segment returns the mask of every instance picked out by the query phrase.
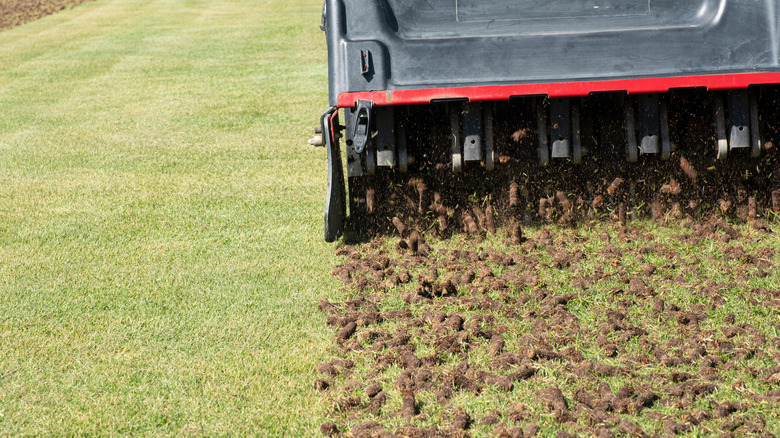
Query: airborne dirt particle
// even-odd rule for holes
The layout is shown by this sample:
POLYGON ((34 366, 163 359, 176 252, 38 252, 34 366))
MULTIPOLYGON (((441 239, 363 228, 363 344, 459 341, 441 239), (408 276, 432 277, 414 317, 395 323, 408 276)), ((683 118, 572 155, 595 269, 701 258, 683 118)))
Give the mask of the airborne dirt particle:
POLYGON ((370 188, 366 190, 366 207, 369 213, 373 213, 375 209, 375 197, 376 191, 372 188, 370 188))
POLYGON ((682 170, 691 181, 695 183, 698 177, 698 173, 693 166, 685 157, 680 157, 680 167, 682 170))
MULTIPOLYGON (((519 190, 518 185, 515 181, 510 184, 509 197, 509 206, 513 208, 520 206, 519 197, 519 190)), ((780 190, 778 190, 778 205, 780 205, 780 190)))
POLYGON ((616 195, 624 182, 623 178, 618 177, 614 179, 610 185, 608 186, 607 191, 609 195, 616 195))
POLYGON ((674 196, 679 195, 682 191, 680 184, 673 178, 671 178, 668 184, 663 185, 661 188, 661 193, 674 196))
POLYGON ((772 208, 773 212, 777 214, 780 214, 780 189, 771 192, 772 208))
POLYGON ((399 235, 403 238, 406 228, 398 217, 392 217, 392 222, 397 231, 399 235))
POLYGON ((479 228, 470 213, 463 211, 462 215, 462 219, 464 226, 464 231, 473 235, 479 234, 479 228))

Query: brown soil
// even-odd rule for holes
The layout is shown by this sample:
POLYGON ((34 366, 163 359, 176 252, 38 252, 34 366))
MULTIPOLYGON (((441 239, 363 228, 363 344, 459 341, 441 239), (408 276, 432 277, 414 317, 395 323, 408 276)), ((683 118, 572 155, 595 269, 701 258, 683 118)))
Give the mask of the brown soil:
POLYGON ((7 29, 50 15, 86 2, 91 0, 2 0, 0 3, 0 30, 7 29))
MULTIPOLYGON (((477 429, 499 437, 523 436, 560 431, 560 436, 673 436, 695 429, 707 433, 773 436, 761 411, 780 400, 780 339, 775 334, 780 325, 761 330, 723 307, 736 298, 758 313, 780 309, 780 288, 756 289, 747 282, 773 271, 777 258, 769 247, 748 252, 773 228, 737 230, 718 215, 706 221, 688 224, 672 241, 659 241, 650 233, 627 225, 587 238, 577 229, 542 229, 513 244, 509 235, 502 250, 483 244, 482 230, 456 247, 438 247, 433 228, 421 233, 414 222, 395 221, 411 245, 388 246, 381 238, 358 247, 346 246, 337 251, 343 259, 333 274, 341 279, 352 299, 341 303, 321 302, 319 307, 334 330, 334 359, 319 366, 320 379, 313 386, 332 402, 331 422, 322 426, 323 434, 350 436, 463 436, 477 429), (463 400, 486 397, 504 393, 507 401, 476 413, 463 400), (714 247, 707 261, 681 252, 678 246, 705 245, 714 247), (726 275, 718 281, 698 275, 702 263, 718 266, 726 275), (667 292, 668 288, 682 286, 689 288, 692 301, 667 292), (721 312, 722 325, 713 325, 712 318, 721 312), (587 248, 597 243, 602 250, 588 252, 587 248), (657 427, 649 428, 643 418, 650 418, 657 427), (583 321, 584 310, 595 319, 583 321), (517 402, 520 393, 529 403, 517 402), (734 388, 739 396, 727 396, 734 388)), ((473 226, 480 228, 478 213, 471 208, 473 226)))

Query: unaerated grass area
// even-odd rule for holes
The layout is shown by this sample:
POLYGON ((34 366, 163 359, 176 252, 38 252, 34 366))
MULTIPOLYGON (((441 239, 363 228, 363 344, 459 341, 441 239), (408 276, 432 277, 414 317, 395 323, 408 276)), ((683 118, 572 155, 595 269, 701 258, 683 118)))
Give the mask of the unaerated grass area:
POLYGON ((327 162, 324 152, 303 146, 328 101, 324 37, 319 30, 321 0, 100 0, 0 33, 0 435, 218 435, 307 436, 317 434, 324 415, 323 403, 311 386, 330 339, 315 303, 337 290, 338 282, 329 275, 334 265, 333 248, 321 240, 327 162))

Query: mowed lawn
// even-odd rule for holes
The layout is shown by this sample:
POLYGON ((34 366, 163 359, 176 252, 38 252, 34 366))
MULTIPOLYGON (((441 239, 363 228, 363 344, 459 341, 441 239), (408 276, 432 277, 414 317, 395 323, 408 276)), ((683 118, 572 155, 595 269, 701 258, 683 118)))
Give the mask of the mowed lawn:
POLYGON ((98 0, 0 34, 0 435, 223 435, 317 436, 327 407, 312 387, 316 365, 325 357, 333 335, 317 309, 317 300, 338 294, 338 282, 329 275, 336 262, 332 246, 322 242, 322 218, 327 170, 325 151, 304 145, 328 99, 325 37, 319 29, 321 0, 98 0))

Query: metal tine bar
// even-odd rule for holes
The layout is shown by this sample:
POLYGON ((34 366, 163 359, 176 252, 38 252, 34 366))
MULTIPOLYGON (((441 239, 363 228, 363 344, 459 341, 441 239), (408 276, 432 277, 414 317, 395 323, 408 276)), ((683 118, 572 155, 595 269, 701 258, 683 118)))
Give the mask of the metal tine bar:
POLYGON ((723 98, 720 92, 715 92, 713 96, 713 109, 716 129, 717 155, 717 159, 726 159, 729 151, 729 144, 726 135, 725 111, 723 102, 723 98))
POLYGON ((751 90, 749 95, 750 117, 751 148, 751 157, 757 158, 761 156, 762 142, 760 132, 759 122, 758 99, 757 90, 751 90))
POLYGON ((541 99, 537 103, 537 119, 538 141, 538 151, 539 161, 541 166, 546 166, 549 162, 550 157, 549 142, 547 134, 547 111, 541 99))
POLYGON ((454 172, 459 174, 462 170, 462 154, 459 141, 460 135, 460 106, 454 103, 449 106, 450 116, 451 147, 452 167, 454 172))
POLYGON ((579 99, 573 99, 571 103, 571 122, 572 144, 572 162, 575 164, 581 164, 582 158, 581 133, 580 124, 580 103, 579 99))
POLYGON ((466 104, 463 114, 463 158, 464 162, 482 161, 482 106, 478 103, 466 104))
POLYGON ((638 159, 638 148, 636 134, 636 120, 633 100, 631 96, 627 96, 624 102, 625 126, 627 145, 627 158, 629 162, 636 162, 638 159))
POLYGON ((640 117, 640 137, 641 139, 639 143, 640 153, 645 154, 656 154, 660 152, 659 132, 660 118, 659 111, 658 94, 654 93, 641 95, 639 99, 640 117))
POLYGON ((552 144, 552 158, 569 158, 571 154, 570 141, 571 134, 570 133, 570 103, 568 98, 554 98, 550 100, 550 137, 552 144))
POLYGON ((663 160, 667 160, 671 157, 671 152, 674 148, 672 142, 669 129, 669 122, 667 102, 666 96, 661 96, 659 104, 659 120, 660 126, 661 148, 661 156, 663 160))
POLYGON ((494 139, 493 134, 493 125, 494 105, 487 105, 483 108, 484 126, 485 152, 484 159, 484 165, 486 170, 490 171, 494 170, 495 162, 494 139))

